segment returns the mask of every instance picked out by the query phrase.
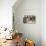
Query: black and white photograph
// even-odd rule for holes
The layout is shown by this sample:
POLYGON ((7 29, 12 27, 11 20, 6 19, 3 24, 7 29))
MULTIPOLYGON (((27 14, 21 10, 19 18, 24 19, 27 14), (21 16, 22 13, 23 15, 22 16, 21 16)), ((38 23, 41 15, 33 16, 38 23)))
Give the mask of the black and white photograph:
POLYGON ((23 23, 34 24, 36 23, 36 17, 33 15, 25 15, 23 18, 23 23))

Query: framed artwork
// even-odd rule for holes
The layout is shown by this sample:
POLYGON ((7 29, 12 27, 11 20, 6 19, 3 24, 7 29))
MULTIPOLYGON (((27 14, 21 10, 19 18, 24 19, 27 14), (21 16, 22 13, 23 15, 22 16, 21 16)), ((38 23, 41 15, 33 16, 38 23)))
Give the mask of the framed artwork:
POLYGON ((36 17, 33 15, 24 15, 23 19, 23 23, 34 24, 36 23, 36 17))

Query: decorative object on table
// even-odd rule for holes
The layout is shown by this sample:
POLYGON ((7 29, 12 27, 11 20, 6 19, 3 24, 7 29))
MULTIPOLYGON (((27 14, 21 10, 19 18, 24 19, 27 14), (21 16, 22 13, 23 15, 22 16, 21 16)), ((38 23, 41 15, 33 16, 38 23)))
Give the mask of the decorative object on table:
POLYGON ((35 43, 31 40, 26 40, 25 42, 25 46, 35 46, 35 43))
POLYGON ((23 23, 34 24, 36 23, 36 17, 33 15, 24 15, 23 19, 23 23))
POLYGON ((12 30, 7 29, 6 32, 6 36, 7 34, 6 39, 8 40, 12 40, 12 30))

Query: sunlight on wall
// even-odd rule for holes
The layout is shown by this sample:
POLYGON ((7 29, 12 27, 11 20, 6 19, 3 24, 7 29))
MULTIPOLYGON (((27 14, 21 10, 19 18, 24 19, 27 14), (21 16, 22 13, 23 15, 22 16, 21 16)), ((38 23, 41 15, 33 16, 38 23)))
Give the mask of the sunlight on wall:
POLYGON ((0 27, 6 27, 10 29, 12 29, 12 8, 13 4, 17 1, 15 0, 0 0, 0 27))

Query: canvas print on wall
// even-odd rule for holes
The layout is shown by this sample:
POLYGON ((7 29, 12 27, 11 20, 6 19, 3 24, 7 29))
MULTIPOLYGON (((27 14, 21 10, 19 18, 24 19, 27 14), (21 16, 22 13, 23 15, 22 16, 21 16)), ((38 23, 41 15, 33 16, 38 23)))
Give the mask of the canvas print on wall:
POLYGON ((36 23, 36 17, 33 15, 24 15, 23 19, 23 23, 34 24, 36 23))

